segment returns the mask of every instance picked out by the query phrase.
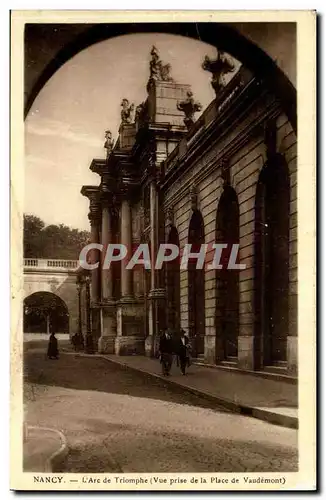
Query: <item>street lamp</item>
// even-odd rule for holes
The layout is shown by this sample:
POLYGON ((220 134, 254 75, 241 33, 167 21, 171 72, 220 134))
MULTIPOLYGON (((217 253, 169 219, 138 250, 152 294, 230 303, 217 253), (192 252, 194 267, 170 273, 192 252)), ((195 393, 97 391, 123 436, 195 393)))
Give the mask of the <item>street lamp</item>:
POLYGON ((91 321, 90 300, 90 284, 91 278, 89 274, 88 273, 85 277, 86 291, 86 299, 87 321, 86 342, 85 348, 85 352, 91 354, 95 353, 94 352, 93 340, 91 326, 91 321))

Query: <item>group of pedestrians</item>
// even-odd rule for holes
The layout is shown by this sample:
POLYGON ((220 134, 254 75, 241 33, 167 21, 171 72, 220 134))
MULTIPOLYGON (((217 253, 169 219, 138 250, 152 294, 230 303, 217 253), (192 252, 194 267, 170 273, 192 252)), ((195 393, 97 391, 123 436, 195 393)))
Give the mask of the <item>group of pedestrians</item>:
POLYGON ((159 347, 159 355, 162 368, 162 374, 165 376, 169 376, 173 360, 173 356, 176 356, 178 366, 180 366, 181 372, 184 376, 186 373, 186 367, 189 367, 191 362, 191 345, 188 337, 183 329, 180 332, 180 336, 175 336, 169 329, 161 333, 159 347))

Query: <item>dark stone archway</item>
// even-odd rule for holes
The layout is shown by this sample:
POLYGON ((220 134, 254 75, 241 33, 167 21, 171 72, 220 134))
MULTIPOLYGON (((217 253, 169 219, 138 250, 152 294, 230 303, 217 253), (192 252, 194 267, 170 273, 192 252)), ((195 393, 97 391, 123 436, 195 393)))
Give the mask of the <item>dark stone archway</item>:
POLYGON ((289 223, 290 199, 290 182, 288 168, 281 154, 276 156, 264 166, 260 175, 256 193, 255 220, 255 307, 256 314, 255 333, 256 352, 255 359, 256 367, 272 365, 283 365, 287 359, 287 339, 289 328, 289 223))
POLYGON ((236 361, 238 354, 239 311, 239 270, 235 269, 228 269, 229 260, 233 244, 239 244, 239 208, 237 196, 235 191, 231 186, 226 186, 221 196, 217 210, 216 225, 216 243, 229 245, 222 252, 220 263, 223 269, 216 269, 216 347, 217 361, 223 360, 236 361))
MULTIPOLYGON (((205 269, 196 269, 197 259, 189 259, 188 264, 188 307, 189 329, 189 335, 193 340, 194 347, 196 355, 200 355, 204 354, 205 324, 205 269)), ((188 244, 191 244, 191 252, 199 252, 201 245, 205 243, 204 226, 203 218, 199 210, 195 210, 190 221, 188 239, 188 244)))
POLYGON ((24 324, 23 329, 24 333, 48 333, 52 332, 59 333, 69 333, 69 313, 66 303, 58 296, 49 292, 35 292, 24 299, 24 324))
POLYGON ((61 24, 25 24, 25 116, 27 115, 36 97, 45 84, 61 66, 79 52, 96 43, 115 37, 128 34, 145 33, 165 33, 186 36, 209 44, 227 52, 240 61, 258 77, 264 81, 266 86, 280 99, 282 106, 290 121, 294 130, 296 130, 296 90, 290 81, 269 55, 254 43, 232 26, 224 23, 180 23, 137 23, 61 24), (41 57, 41 70, 37 65, 37 61, 41 57), (57 44, 56 49, 53 48, 53 44, 57 44), (44 47, 40 54, 40 46, 44 47), (47 51, 52 55, 47 57, 47 51))

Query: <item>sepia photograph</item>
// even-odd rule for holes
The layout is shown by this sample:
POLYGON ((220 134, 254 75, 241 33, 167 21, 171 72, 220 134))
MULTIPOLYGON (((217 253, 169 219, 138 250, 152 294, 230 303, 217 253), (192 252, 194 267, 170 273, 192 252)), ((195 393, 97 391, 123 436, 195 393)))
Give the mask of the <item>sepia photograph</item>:
MULTIPOLYGON (((313 488, 315 411, 300 395, 300 382, 313 402, 314 365, 315 331, 310 293, 314 282, 314 261, 308 262, 303 238, 297 236, 301 227, 313 248, 315 213, 308 228, 297 216, 314 206, 314 156, 300 157, 298 139, 301 108, 297 94, 301 49, 300 22, 307 21, 310 48, 315 42, 315 12, 274 12, 272 16, 211 14, 195 13, 170 19, 167 14, 153 13, 153 19, 114 12, 70 11, 12 11, 12 64, 18 76, 12 79, 12 97, 22 95, 12 108, 12 152, 11 167, 12 239, 16 248, 12 263, 12 378, 16 403, 12 405, 12 444, 21 454, 21 464, 12 456, 12 489, 47 489, 160 490, 286 489, 300 483, 298 473, 308 473, 302 484, 313 488), (303 164, 305 171, 309 203, 304 205, 298 193, 298 176, 303 164), (304 427, 310 448, 302 449, 298 435, 304 427), (307 287, 306 308, 297 306, 304 283, 307 287), (311 420, 309 425, 302 425, 301 411, 311 420)), ((314 109, 311 116, 303 113, 303 121, 312 126, 305 139, 314 138, 314 109)), ((313 77, 303 91, 313 96, 313 77)), ((306 143, 307 154, 315 149, 306 143)))

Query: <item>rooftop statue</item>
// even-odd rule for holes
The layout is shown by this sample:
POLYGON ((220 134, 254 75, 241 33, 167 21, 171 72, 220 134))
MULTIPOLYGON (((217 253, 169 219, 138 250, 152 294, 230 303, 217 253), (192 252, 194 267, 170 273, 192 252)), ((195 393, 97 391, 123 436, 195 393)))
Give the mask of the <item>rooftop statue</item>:
POLYGON ((194 122, 194 116, 195 112, 197 112, 201 111, 202 107, 202 105, 198 102, 194 100, 192 91, 188 91, 187 94, 187 98, 183 101, 179 102, 177 105, 177 109, 184 112, 185 116, 184 122, 188 129, 189 129, 194 122))
POLYGON ((150 79, 156 80, 167 81, 173 81, 172 77, 170 75, 171 65, 169 64, 163 64, 159 57, 158 51, 156 47, 154 46, 153 46, 151 51, 151 55, 152 57, 150 63, 150 79))
POLYGON ((222 51, 218 51, 216 60, 212 60, 206 55, 202 65, 202 69, 212 72, 212 77, 211 84, 214 89, 217 96, 226 85, 225 76, 227 74, 234 71, 235 67, 234 63, 231 57, 223 52, 222 51))
POLYGON ((132 121, 132 116, 134 108, 134 104, 132 103, 130 106, 128 99, 124 98, 121 103, 122 110, 121 111, 121 118, 122 124, 130 124, 132 121))
POLYGON ((112 138, 112 133, 110 130, 106 130, 108 131, 105 131, 105 140, 104 147, 107 151, 107 157, 109 156, 113 148, 114 142, 112 138))
POLYGON ((148 120, 148 111, 147 102, 143 102, 136 107, 135 114, 135 122, 138 128, 142 127, 148 120))

